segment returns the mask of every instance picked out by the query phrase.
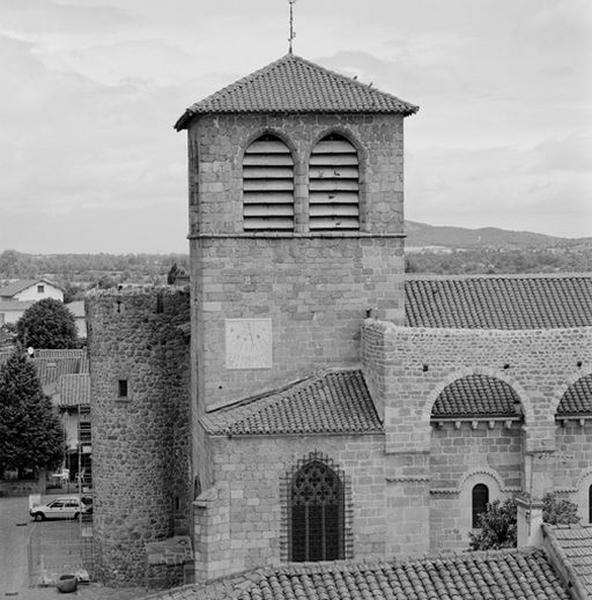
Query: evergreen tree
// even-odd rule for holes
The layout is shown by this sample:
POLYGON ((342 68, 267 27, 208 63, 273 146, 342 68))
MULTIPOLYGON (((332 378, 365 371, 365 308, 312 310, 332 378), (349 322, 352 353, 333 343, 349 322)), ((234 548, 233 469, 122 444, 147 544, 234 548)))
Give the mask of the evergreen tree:
POLYGON ((42 387, 33 364, 18 348, 0 368, 0 479, 6 469, 17 469, 20 476, 25 469, 54 468, 60 464, 63 456, 65 436, 61 423, 48 398, 43 392, 42 387))
POLYGON ((46 298, 35 303, 27 309, 17 323, 17 334, 18 340, 23 346, 41 349, 59 349, 76 348, 78 344, 77 331, 74 316, 62 302, 51 298, 46 298))

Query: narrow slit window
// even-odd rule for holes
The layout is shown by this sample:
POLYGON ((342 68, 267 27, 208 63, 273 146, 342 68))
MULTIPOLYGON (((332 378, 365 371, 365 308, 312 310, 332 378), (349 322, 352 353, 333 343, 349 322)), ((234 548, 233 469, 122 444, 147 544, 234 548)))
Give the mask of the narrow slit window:
POLYGON ((344 558, 344 487, 338 475, 330 467, 319 461, 312 461, 301 468, 292 479, 291 494, 290 552, 291 560, 297 562, 335 560, 344 558))
POLYGON ((359 164, 357 152, 353 145, 342 136, 332 134, 324 138, 316 145, 311 154, 309 169, 309 180, 310 230, 359 230, 359 164))
POLYGON ((592 485, 590 485, 588 491, 588 521, 591 525, 592 523, 592 485))
POLYGON ((127 398, 128 396, 128 383, 127 379, 122 379, 118 380, 118 397, 121 398, 127 398))
POLYGON ((294 231, 294 201, 293 160, 289 149, 280 139, 273 135, 267 134, 257 139, 246 149, 243 161, 243 219, 245 231, 294 231))
POLYGON ((476 484, 472 490, 472 528, 480 528, 479 517, 480 515, 486 512, 489 501, 489 488, 484 484, 476 484))

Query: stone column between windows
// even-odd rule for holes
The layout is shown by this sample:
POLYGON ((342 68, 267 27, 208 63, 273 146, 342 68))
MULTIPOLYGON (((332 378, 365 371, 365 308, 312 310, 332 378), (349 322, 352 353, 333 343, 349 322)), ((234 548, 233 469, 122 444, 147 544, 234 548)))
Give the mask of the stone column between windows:
POLYGON ((295 233, 307 233, 309 230, 309 213, 308 190, 308 166, 300 162, 294 163, 294 229, 295 233))

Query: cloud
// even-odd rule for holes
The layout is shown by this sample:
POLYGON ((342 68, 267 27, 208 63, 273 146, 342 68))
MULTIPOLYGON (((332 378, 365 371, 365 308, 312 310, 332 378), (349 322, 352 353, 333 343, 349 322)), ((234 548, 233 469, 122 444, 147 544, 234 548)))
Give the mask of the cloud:
MULTIPOLYGON (((5 245, 33 251, 139 249, 185 248, 186 212, 186 149, 184 136, 173 132, 172 125, 186 106, 277 58, 286 51, 287 5, 273 0, 254 0, 248 3, 220 0, 207 6, 194 0, 177 0, 172 4, 152 0, 6 0, 0 3, 0 144, 0 239, 5 245)), ((522 228, 583 234, 590 193, 590 140, 584 136, 592 124, 589 34, 592 30, 589 0, 522 0, 518 3, 495 0, 415 0, 402 10, 387 0, 375 0, 371 6, 351 0, 323 0, 296 4, 297 52, 421 106, 420 113, 405 120, 407 215, 429 222, 508 226, 520 222, 522 228)))

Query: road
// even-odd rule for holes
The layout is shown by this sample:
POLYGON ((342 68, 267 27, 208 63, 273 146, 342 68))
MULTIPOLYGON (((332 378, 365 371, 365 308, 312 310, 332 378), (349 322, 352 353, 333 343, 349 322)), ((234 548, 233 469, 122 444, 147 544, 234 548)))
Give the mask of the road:
POLYGON ((0 595, 12 594, 19 591, 28 585, 27 552, 27 544, 29 536, 37 524, 31 521, 28 511, 28 498, 0 498, 0 595), (24 527, 16 525, 20 523, 25 523, 24 527))

